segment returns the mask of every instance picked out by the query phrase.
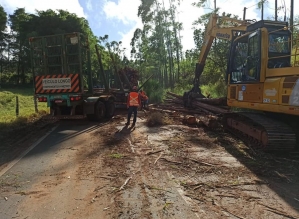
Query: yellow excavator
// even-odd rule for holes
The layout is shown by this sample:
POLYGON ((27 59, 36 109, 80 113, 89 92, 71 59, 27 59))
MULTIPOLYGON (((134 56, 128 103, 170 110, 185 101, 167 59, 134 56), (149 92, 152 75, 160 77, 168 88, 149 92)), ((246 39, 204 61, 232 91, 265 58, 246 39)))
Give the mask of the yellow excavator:
POLYGON ((193 88, 184 94, 184 102, 185 106, 191 105, 194 98, 203 97, 199 87, 199 78, 203 71, 206 59, 215 38, 226 39, 231 41, 229 56, 227 67, 227 106, 246 109, 251 112, 232 112, 223 115, 224 126, 229 130, 241 136, 246 138, 266 150, 285 150, 294 149, 296 145, 299 127, 298 123, 299 107, 299 70, 297 58, 297 45, 293 47, 292 42, 292 35, 287 22, 263 20, 259 21, 249 21, 237 20, 212 14, 206 29, 204 42, 200 52, 199 61, 196 66, 193 88), (229 24, 232 26, 219 26, 219 20, 223 24, 229 24), (292 56, 292 49, 295 51, 292 56))

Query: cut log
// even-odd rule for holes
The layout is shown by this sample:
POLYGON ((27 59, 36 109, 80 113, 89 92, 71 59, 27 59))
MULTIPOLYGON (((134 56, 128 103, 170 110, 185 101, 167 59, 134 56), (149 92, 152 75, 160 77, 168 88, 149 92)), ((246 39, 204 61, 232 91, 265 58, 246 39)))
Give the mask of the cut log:
POLYGON ((187 116, 183 119, 183 123, 185 124, 192 125, 196 125, 197 124, 197 120, 195 116, 187 116))
POLYGON ((203 123, 206 127, 211 128, 219 128, 219 124, 220 125, 218 120, 217 117, 213 116, 206 115, 206 116, 199 115, 195 115, 197 119, 203 123))
POLYGON ((219 98, 196 98, 195 100, 199 102, 207 103, 208 104, 220 106, 220 105, 223 106, 227 106, 227 99, 226 97, 223 97, 219 98))

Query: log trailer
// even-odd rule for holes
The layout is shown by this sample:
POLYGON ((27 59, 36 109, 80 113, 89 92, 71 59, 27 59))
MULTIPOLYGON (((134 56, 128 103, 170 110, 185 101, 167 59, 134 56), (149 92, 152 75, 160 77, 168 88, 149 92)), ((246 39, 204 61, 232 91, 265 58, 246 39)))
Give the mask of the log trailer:
POLYGON ((190 105, 192 98, 199 97, 203 97, 199 88, 199 78, 204 68, 205 62, 213 41, 216 37, 231 40, 231 45, 229 51, 229 56, 227 66, 227 106, 245 109, 252 112, 231 112, 223 115, 224 127, 229 130, 237 134, 241 137, 245 137, 256 145, 265 150, 293 150, 298 142, 298 133, 299 127, 298 123, 299 107, 299 68, 297 58, 297 40, 295 46, 292 45, 292 34, 289 29, 287 22, 263 20, 256 22, 237 21, 238 25, 232 28, 220 27, 217 24, 217 20, 225 18, 212 14, 205 33, 205 40, 202 47, 196 69, 194 82, 192 90, 184 94, 184 102, 186 106, 190 105))
MULTIPOLYGON (((86 116, 90 120, 100 120, 104 118, 110 118, 114 115, 116 97, 110 92, 108 86, 100 92, 93 87, 93 80, 94 76, 91 70, 91 57, 88 38, 81 33, 71 33, 29 38, 31 57, 31 61, 34 80, 35 97, 41 102, 46 102, 50 110, 51 115, 57 118, 81 118, 86 116)), ((102 77, 105 77, 101 70, 102 77)))

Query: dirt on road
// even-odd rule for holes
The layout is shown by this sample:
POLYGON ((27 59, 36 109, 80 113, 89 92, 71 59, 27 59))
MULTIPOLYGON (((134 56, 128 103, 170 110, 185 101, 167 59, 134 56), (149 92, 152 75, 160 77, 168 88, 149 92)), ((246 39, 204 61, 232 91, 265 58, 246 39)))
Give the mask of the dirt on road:
POLYGON ((5 204, 11 213, 2 208, 0 212, 1 218, 49 218, 152 219, 176 218, 180 219, 215 218, 299 218, 299 159, 296 153, 288 154, 266 154, 262 152, 254 152, 240 141, 220 130, 207 130, 203 127, 189 127, 181 124, 181 121, 168 119, 167 124, 158 126, 148 127, 147 121, 149 114, 140 112, 136 127, 125 126, 125 114, 115 116, 111 121, 95 126, 73 135, 74 140, 67 141, 55 151, 51 160, 51 165, 29 182, 20 183, 16 177, 7 177, 3 175, 0 179, 1 198, 0 205, 5 204), (22 196, 22 201, 8 205, 8 201, 17 196, 22 196))

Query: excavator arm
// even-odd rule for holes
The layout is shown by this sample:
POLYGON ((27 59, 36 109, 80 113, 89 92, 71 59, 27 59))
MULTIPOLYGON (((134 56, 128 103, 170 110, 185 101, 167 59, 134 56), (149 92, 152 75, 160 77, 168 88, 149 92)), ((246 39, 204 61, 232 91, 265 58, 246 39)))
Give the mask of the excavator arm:
POLYGON ((216 15, 218 14, 211 14, 209 21, 206 27, 204 39, 200 52, 199 57, 197 65, 196 63, 195 76, 193 82, 193 88, 188 92, 184 92, 184 103, 185 107, 188 106, 192 106, 192 99, 197 98, 197 97, 201 98, 206 97, 201 93, 200 84, 200 77, 204 69, 205 63, 213 42, 215 38, 222 39, 230 41, 233 39, 233 34, 232 36, 233 31, 245 31, 250 22, 246 20, 240 20, 232 18, 221 16, 216 15))

